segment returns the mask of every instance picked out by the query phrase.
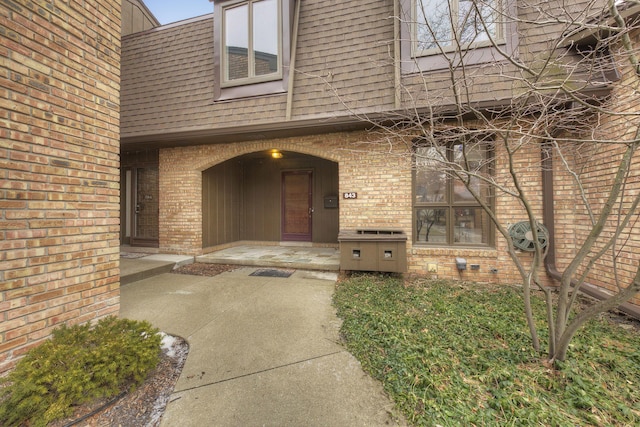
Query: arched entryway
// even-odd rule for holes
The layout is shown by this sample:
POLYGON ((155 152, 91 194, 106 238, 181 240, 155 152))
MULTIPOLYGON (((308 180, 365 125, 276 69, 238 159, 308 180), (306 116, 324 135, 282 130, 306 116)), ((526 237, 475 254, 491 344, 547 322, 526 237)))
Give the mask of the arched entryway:
POLYGON ((202 178, 203 248, 214 247, 240 241, 271 242, 306 242, 314 244, 337 244, 339 217, 337 201, 338 187, 338 164, 321 158, 299 153, 284 151, 281 158, 275 158, 270 151, 259 151, 234 158, 203 171, 202 178))

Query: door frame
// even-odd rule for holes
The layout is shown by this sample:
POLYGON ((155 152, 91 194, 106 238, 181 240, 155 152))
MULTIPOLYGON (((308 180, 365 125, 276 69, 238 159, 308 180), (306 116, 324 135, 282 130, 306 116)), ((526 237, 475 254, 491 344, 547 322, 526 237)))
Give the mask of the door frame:
POLYGON ((155 238, 147 238, 137 236, 137 228, 138 214, 137 210, 138 202, 138 169, 148 169, 150 165, 139 165, 135 166, 124 167, 121 169, 122 197, 121 215, 123 215, 121 229, 121 243, 129 245, 133 247, 159 247, 159 239, 155 238))
POLYGON ((281 240, 283 241, 312 242, 313 230, 313 170, 309 169, 301 169, 299 170, 289 170, 281 172, 281 240), (308 233, 303 234, 299 233, 285 233, 286 225, 286 198, 285 177, 289 175, 308 175, 308 181, 307 201, 308 211, 308 233))
POLYGON ((124 245, 130 245, 133 227, 134 212, 132 208, 133 178, 133 167, 121 167, 120 182, 120 187, 121 191, 120 196, 121 200, 120 207, 120 243, 124 245))

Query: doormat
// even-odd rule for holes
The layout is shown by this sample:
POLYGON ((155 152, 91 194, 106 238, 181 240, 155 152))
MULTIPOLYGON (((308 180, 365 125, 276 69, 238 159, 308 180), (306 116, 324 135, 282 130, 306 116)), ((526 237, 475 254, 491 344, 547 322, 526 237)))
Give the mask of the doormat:
POLYGON ((295 270, 270 269, 269 269, 258 269, 249 275, 251 276, 270 277, 274 277, 287 278, 293 274, 295 270))

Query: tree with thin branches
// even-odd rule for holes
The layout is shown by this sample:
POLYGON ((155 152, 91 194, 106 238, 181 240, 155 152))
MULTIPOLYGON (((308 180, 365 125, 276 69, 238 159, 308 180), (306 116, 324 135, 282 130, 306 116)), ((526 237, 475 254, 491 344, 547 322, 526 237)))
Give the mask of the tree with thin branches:
MULTIPOLYGON (((496 247, 507 253, 522 282, 525 312, 534 348, 540 352, 539 323, 533 314, 531 297, 541 294, 546 304, 546 325, 549 331, 548 361, 565 361, 572 337, 590 319, 631 299, 640 289, 638 204, 640 200, 640 179, 637 148, 640 142, 639 61, 640 1, 590 0, 572 3, 559 1, 519 1, 515 4, 496 0, 452 1, 416 0, 414 11, 401 10, 394 18, 411 30, 412 59, 394 66, 414 70, 402 76, 400 107, 382 121, 362 115, 377 127, 381 151, 410 158, 415 171, 416 198, 436 202, 442 195, 443 181, 453 181, 454 197, 468 198, 478 207, 478 215, 494 226, 496 247), (606 285, 605 297, 580 310, 577 303, 579 292, 593 286, 592 281, 606 285), (437 57, 443 64, 437 69, 421 69, 419 55, 437 57), (555 194, 545 199, 541 187, 543 182, 554 183, 555 194), (518 46, 510 51, 505 40, 516 36, 518 46), (420 184, 426 184, 424 194, 418 194, 420 184)), ((430 242, 437 238, 438 224, 447 224, 443 209, 413 209, 417 225, 415 241, 430 242)))

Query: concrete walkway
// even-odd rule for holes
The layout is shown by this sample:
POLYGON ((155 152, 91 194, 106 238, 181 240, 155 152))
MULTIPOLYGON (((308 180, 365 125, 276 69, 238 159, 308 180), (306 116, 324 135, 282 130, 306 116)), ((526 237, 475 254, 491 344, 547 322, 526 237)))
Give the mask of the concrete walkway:
POLYGON ((121 316, 134 319, 147 320, 164 332, 186 338, 191 346, 187 361, 162 419, 162 426, 365 426, 405 425, 393 415, 393 405, 385 395, 380 385, 363 372, 358 361, 342 347, 339 341, 339 321, 331 304, 336 278, 336 273, 304 271, 295 271, 289 278, 250 276, 258 268, 247 267, 213 277, 190 276, 166 273, 121 287, 121 316))

